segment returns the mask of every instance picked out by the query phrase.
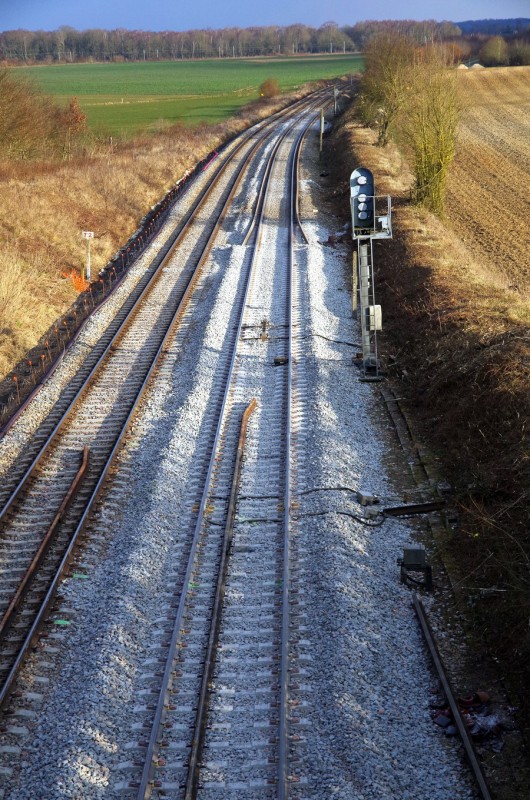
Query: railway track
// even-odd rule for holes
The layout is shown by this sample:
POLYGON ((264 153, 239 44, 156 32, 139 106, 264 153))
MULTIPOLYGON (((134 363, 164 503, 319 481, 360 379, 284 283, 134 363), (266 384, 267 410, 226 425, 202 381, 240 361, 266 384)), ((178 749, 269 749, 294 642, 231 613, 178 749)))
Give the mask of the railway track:
MULTIPOLYGON (((197 512, 193 519, 186 566, 176 574, 172 606, 177 610, 160 619, 160 652, 155 671, 144 676, 149 686, 141 690, 154 702, 139 704, 133 731, 150 731, 148 738, 128 741, 126 750, 136 752, 136 759, 121 766, 129 776, 117 785, 120 791, 140 799, 157 795, 192 798, 218 789, 218 781, 210 781, 202 775, 202 756, 206 750, 225 748, 230 759, 230 779, 224 788, 230 792, 264 790, 266 796, 286 798, 296 777, 290 767, 293 744, 291 725, 293 721, 290 677, 292 568, 290 551, 293 472, 291 449, 294 366, 292 291, 295 226, 295 192, 298 148, 304 131, 292 130, 275 152, 258 222, 254 227, 254 246, 232 307, 236 317, 229 324, 234 333, 222 348, 226 356, 210 394, 219 394, 218 406, 212 417, 216 424, 208 454, 206 478, 198 480, 197 512), (245 504, 237 494, 244 425, 256 405, 253 390, 260 396, 258 432, 250 438, 260 460, 266 459, 267 473, 260 479, 252 478, 256 496, 245 504), (234 536, 241 536, 239 518, 244 513, 258 513, 263 522, 259 546, 254 542, 251 586, 235 586, 242 576, 235 578, 231 544, 234 536), (223 695, 213 691, 213 685, 233 683, 236 696, 248 699, 244 713, 229 740, 210 741, 210 714, 223 695), (256 298, 270 281, 270 250, 276 253, 273 277, 277 299, 271 307, 273 329, 282 331, 281 336, 270 336, 269 326, 255 319, 256 298), (245 596, 227 631, 223 623, 227 591, 245 596), (268 729, 268 739, 254 743, 253 768, 249 774, 248 743, 255 729, 268 729), (258 383, 255 360, 256 339, 262 344, 258 383), (228 652, 228 669, 216 661, 217 651, 228 652), (246 669, 234 671, 234 664, 243 653, 246 669), (289 186, 289 203, 284 203, 284 185, 289 186), (255 704, 256 686, 264 702, 255 704), (247 334, 261 329, 260 338, 247 334)), ((249 564, 242 577, 248 579, 249 564)))
MULTIPOLYGON (((33 464, 85 385, 89 382, 92 374, 99 366, 112 346, 115 338, 130 317, 146 289, 170 254, 179 244, 181 237, 196 219, 202 205, 206 203, 227 170, 233 169, 233 161, 250 142, 257 144, 262 143, 283 116, 287 122, 301 104, 297 104, 284 115, 277 115, 257 125, 226 149, 222 158, 216 161, 213 174, 198 182, 198 188, 189 184, 186 196, 188 203, 181 217, 175 212, 170 228, 159 251, 147 266, 140 279, 133 287, 95 346, 91 347, 79 369, 57 398, 50 412, 30 435, 24 435, 24 445, 11 454, 3 454, 0 466, 0 513, 2 513, 33 464)), ((302 108, 308 101, 301 101, 302 108)))
MULTIPOLYGON (((288 118, 272 144, 267 143, 267 132, 246 139, 235 151, 236 169, 219 168, 214 184, 194 205, 192 212, 171 237, 159 256, 102 340, 97 352, 88 359, 63 398, 63 403, 46 422, 19 463, 17 478, 5 494, 0 519, 2 526, 0 557, 5 567, 0 599, 3 615, 0 625, 3 683, 0 703, 4 704, 25 655, 34 640, 59 583, 69 565, 72 554, 143 391, 173 329, 193 305, 195 289, 237 189, 252 163, 258 174, 262 168, 264 185, 270 184, 272 168, 282 145, 296 127, 296 121, 288 118), (271 152, 263 167, 252 160, 269 147, 271 152), (215 213, 200 213, 213 192, 215 213), (202 228, 189 245, 186 235, 198 225, 202 228), (79 469, 80 456, 84 467, 79 469)), ((241 319, 227 348, 231 360, 224 368, 227 380, 236 367, 236 344, 241 336, 246 290, 234 312, 241 319)), ((249 252, 254 252, 262 234, 262 222, 250 225, 244 241, 255 240, 249 252)), ((249 288, 256 258, 244 258, 243 271, 249 288)), ((258 192, 254 214, 262 218, 268 192, 258 192)), ((205 487, 212 479, 216 487, 220 482, 218 463, 214 471, 209 466, 205 487)), ((233 435, 218 429, 212 449, 233 435)), ((207 504, 204 498, 197 519, 202 519, 207 504)), ((224 400, 219 417, 224 418, 224 400)))

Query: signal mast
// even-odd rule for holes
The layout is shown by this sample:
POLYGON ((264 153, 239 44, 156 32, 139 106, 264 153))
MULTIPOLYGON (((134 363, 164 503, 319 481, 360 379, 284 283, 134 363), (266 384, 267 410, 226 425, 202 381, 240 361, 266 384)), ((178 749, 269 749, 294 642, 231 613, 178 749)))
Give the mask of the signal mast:
POLYGON ((389 195, 376 196, 373 176, 370 170, 360 167, 354 170, 350 177, 350 200, 352 220, 352 237, 358 248, 354 251, 352 280, 353 284, 353 294, 352 298, 353 310, 357 309, 357 293, 360 314, 362 341, 362 381, 377 381, 382 380, 377 344, 377 332, 382 329, 382 321, 381 306, 376 304, 375 295, 373 240, 392 238, 391 211, 391 199, 389 195))

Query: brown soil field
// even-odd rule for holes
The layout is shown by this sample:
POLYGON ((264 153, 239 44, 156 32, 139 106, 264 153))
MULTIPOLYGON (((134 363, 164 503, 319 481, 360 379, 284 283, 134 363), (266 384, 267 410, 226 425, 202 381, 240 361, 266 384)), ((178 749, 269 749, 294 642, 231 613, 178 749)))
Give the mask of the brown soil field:
POLYGON ((530 253, 528 183, 530 172, 530 67, 458 71, 462 111, 455 162, 449 177, 446 216, 441 220, 410 202, 413 179, 402 153, 392 144, 384 148, 376 146, 376 132, 361 126, 354 105, 341 116, 329 141, 325 170, 329 172, 330 200, 349 221, 349 174, 360 165, 373 170, 377 194, 392 194, 394 240, 375 244, 376 293, 383 310, 383 332, 380 339, 382 363, 413 423, 416 436, 428 447, 453 488, 452 500, 458 510, 459 524, 433 542, 433 552, 441 559, 454 587, 449 605, 463 623, 467 645, 469 689, 478 680, 519 708, 518 723, 526 748, 515 745, 515 735, 500 757, 488 759, 488 772, 497 800, 521 800, 530 796, 530 548, 530 253))
POLYGON ((530 302, 530 260, 528 226, 530 207, 530 67, 518 67, 462 72, 458 74, 460 99, 463 117, 459 132, 458 147, 447 198, 447 212, 450 223, 455 232, 474 252, 478 259, 488 262, 488 269, 502 285, 521 293, 522 298, 530 302))

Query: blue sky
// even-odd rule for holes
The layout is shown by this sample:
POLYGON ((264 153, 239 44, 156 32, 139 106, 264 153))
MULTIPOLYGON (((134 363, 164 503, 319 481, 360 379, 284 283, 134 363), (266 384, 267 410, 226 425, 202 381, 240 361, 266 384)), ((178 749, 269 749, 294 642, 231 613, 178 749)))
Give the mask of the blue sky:
POLYGON ((80 30, 91 28, 119 28, 150 30, 184 30, 196 28, 248 27, 254 25, 286 25, 297 22, 318 26, 331 19, 340 25, 351 24, 366 19, 428 19, 460 21, 470 19, 530 17, 530 0, 432 0, 428 4, 421 0, 380 0, 376 3, 363 3, 350 0, 305 0, 297 3, 280 0, 257 2, 250 0, 223 0, 216 2, 209 0, 195 0, 189 3, 182 0, 0 0, 0 30, 23 28, 31 30, 54 30, 63 25, 69 25, 80 30))

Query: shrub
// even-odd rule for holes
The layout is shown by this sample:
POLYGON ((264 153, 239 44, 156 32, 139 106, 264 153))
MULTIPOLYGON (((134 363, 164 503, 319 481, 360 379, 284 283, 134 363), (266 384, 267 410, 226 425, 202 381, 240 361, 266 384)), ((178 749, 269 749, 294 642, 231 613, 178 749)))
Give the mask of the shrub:
POLYGON ((409 38, 398 33, 382 33, 372 38, 365 51, 365 69, 361 81, 361 110, 365 123, 376 125, 378 132, 378 144, 384 146, 388 143, 392 126, 405 101, 406 87, 404 80, 404 69, 414 62, 415 46, 409 38))
POLYGON ((458 109, 456 91, 456 72, 445 67, 436 50, 426 50, 423 59, 407 70, 407 99, 399 116, 399 137, 409 154, 415 177, 412 193, 415 202, 442 216, 444 207, 447 173, 455 154, 458 109))
POLYGON ((40 92, 27 81, 13 75, 7 68, 0 72, 0 156, 9 159, 51 158, 71 153, 73 144, 86 129, 86 117, 80 109, 76 98, 72 99, 66 109, 62 109, 49 98, 40 92))
POLYGON ((509 57, 510 65, 515 66, 526 66, 530 65, 530 43, 523 40, 514 40, 509 47, 509 57))
POLYGON ((259 89, 260 97, 271 98, 278 96, 281 92, 279 84, 277 80, 273 78, 268 78, 260 85, 259 89))

